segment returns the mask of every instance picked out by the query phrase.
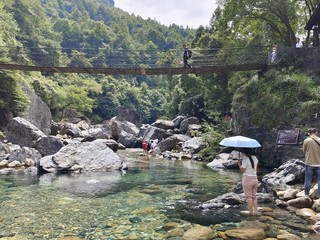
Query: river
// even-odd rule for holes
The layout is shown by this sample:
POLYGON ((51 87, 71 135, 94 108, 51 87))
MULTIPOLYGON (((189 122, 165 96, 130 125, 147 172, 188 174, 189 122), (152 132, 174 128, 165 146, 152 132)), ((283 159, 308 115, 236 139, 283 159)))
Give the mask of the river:
MULTIPOLYGON (((167 230, 163 226, 172 223, 176 223, 180 229, 186 229, 195 224, 210 226, 217 224, 235 227, 242 221, 248 220, 248 216, 242 215, 239 211, 244 209, 246 205, 235 209, 223 209, 204 212, 198 208, 199 204, 225 193, 230 192, 241 179, 241 174, 235 170, 229 171, 215 172, 205 167, 204 163, 187 161, 156 159, 152 157, 140 156, 141 150, 125 150, 118 153, 137 160, 126 172, 101 172, 77 174, 66 174, 62 175, 46 174, 40 176, 20 175, 12 175, 0 176, 0 236, 9 239, 51 239, 104 239, 108 240, 119 239, 166 239, 167 230)), ((300 233, 302 228, 292 227, 295 223, 289 215, 291 222, 290 226, 277 222, 277 226, 300 233)), ((289 220, 283 217, 283 223, 289 220)), ((170 239, 182 239, 176 237, 170 239)))

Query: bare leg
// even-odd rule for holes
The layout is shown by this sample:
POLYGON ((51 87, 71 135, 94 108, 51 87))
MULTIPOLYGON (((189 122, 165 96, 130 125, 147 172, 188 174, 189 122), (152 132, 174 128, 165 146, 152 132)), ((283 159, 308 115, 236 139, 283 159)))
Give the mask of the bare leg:
POLYGON ((250 200, 251 201, 247 201, 248 208, 250 216, 251 215, 255 214, 254 213, 254 211, 253 210, 255 209, 253 209, 254 205, 252 201, 250 200))
POLYGON ((257 213, 257 200, 255 200, 252 202, 253 208, 253 215, 256 215, 257 213))

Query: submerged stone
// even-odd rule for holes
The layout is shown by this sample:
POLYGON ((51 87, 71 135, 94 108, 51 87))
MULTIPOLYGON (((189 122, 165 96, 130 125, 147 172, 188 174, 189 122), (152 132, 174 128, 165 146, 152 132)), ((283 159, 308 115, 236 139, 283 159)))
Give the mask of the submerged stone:
POLYGON ((141 222, 141 219, 137 217, 133 217, 128 220, 132 223, 136 223, 141 222))

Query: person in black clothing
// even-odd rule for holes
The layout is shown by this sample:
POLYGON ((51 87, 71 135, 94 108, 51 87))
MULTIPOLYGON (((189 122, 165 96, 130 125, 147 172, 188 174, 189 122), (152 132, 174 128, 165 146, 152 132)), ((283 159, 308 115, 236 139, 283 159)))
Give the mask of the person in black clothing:
POLYGON ((192 55, 191 49, 190 51, 185 43, 183 46, 184 50, 183 57, 184 68, 189 67, 187 68, 191 68, 191 67, 188 63, 188 59, 191 58, 191 53, 192 55))

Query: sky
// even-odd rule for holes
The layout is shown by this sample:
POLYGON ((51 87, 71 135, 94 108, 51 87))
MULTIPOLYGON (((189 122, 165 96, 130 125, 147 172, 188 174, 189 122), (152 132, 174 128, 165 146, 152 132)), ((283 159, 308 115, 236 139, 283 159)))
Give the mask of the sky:
POLYGON ((201 25, 204 26, 208 26, 212 15, 216 7, 215 0, 114 0, 115 6, 131 14, 133 13, 137 16, 138 15, 145 19, 149 18, 154 19, 162 24, 169 26, 170 24, 174 23, 177 25, 185 27, 188 26, 191 28, 197 28, 201 25))

